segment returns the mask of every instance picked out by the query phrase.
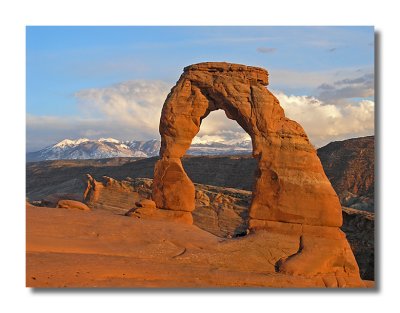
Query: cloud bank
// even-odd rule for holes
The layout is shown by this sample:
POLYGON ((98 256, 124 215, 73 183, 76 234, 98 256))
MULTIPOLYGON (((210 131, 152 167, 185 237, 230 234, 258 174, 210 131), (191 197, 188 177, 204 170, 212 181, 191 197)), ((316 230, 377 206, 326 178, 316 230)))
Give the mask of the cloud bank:
POLYGON ((285 111, 287 117, 298 122, 302 125, 311 141, 317 147, 322 146, 332 141, 374 134, 374 102, 369 100, 362 100, 358 102, 337 105, 325 103, 318 98, 307 96, 289 96, 281 92, 275 92, 276 95, 285 111))
MULTIPOLYGON (((132 80, 106 87, 81 90, 74 95, 80 112, 79 116, 64 117, 27 115, 27 151, 34 151, 67 138, 72 139, 83 137, 94 139, 101 137, 112 137, 123 140, 143 140, 159 138, 158 128, 159 120, 163 103, 172 86, 168 83, 161 81, 132 80)), ((345 102, 329 101, 335 95, 346 93, 343 89, 353 89, 352 94, 361 94, 354 91, 360 88, 371 88, 371 77, 365 75, 346 80, 341 79, 325 85, 320 85, 321 97, 301 96, 289 95, 284 92, 274 91, 286 113, 288 117, 299 122, 304 128, 312 143, 317 146, 321 146, 331 141, 373 134, 374 130, 374 102, 370 100, 350 101, 345 102)), ((193 142, 200 143, 210 141, 225 142, 232 143, 250 138, 236 122, 228 119, 223 111, 214 111, 203 122, 199 133, 193 142)))
POLYGON ((113 137, 123 140, 130 140, 134 139, 141 140, 159 138, 158 127, 162 105, 172 86, 166 82, 154 80, 132 80, 102 88, 94 88, 81 90, 74 95, 80 113, 79 116, 62 117, 54 116, 41 116, 27 115, 27 151, 33 151, 55 143, 66 138, 73 139, 83 137, 94 139, 101 137, 113 137))
POLYGON ((347 78, 335 81, 333 84, 329 84, 325 83, 318 86, 319 94, 319 98, 324 101, 336 102, 340 102, 345 99, 356 98, 365 98, 374 96, 374 76, 371 72, 358 77, 352 78, 347 78))

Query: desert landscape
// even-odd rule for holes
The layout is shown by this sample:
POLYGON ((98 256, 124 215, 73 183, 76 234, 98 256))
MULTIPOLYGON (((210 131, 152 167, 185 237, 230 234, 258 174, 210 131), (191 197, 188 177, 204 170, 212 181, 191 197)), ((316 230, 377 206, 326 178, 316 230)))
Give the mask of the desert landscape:
POLYGON ((76 160, 58 160, 27 163, 27 184, 26 283, 28 287, 201 287, 335 288, 340 287, 361 288, 374 287, 374 137, 370 136, 334 142, 316 150, 300 124, 287 118, 278 100, 267 88, 269 76, 265 69, 243 65, 219 62, 188 65, 165 101, 160 120, 161 142, 159 156, 76 160), (250 135, 252 142, 252 155, 235 155, 191 156, 185 155, 202 122, 211 112, 222 109, 228 118, 236 121, 250 135))

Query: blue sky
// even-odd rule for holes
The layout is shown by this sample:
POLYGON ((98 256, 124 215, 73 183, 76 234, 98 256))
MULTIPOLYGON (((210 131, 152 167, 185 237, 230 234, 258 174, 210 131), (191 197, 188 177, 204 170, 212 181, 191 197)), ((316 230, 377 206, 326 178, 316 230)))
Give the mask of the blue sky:
MULTIPOLYGON (((374 133, 370 116, 363 116, 356 126, 346 132, 339 131, 343 124, 332 120, 332 125, 336 128, 317 138, 318 126, 305 115, 308 106, 329 120, 340 115, 351 121, 350 115, 373 114, 374 36, 374 27, 69 27, 45 27, 33 26, 26 28, 27 150, 34 150, 66 138, 108 136, 120 139, 149 139, 157 137, 157 118, 146 121, 145 125, 135 122, 133 116, 119 120, 118 115, 139 113, 157 115, 162 106, 165 95, 178 79, 184 67, 190 64, 207 61, 223 61, 265 67, 270 73, 270 89, 276 93, 289 117, 301 121, 312 141, 320 145, 330 140, 374 133), (111 127, 116 123, 124 126, 125 131, 111 127), (145 90, 151 90, 152 95, 146 95, 145 90), (127 97, 126 88, 130 90, 127 97), (319 103, 316 109, 315 100, 319 103)), ((227 122, 218 129, 214 126, 221 123, 221 116, 216 116, 215 121, 203 127, 200 136, 222 136, 223 131, 237 131, 227 122)))

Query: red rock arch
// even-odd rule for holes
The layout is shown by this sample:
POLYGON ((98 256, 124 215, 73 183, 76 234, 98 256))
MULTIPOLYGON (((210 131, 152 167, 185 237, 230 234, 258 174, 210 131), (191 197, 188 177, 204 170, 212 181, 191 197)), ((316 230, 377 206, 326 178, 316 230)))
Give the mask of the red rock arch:
POLYGON ((268 72, 264 69, 242 65, 217 62, 196 64, 186 67, 178 82, 172 89, 163 106, 159 128, 162 141, 160 152, 160 159, 155 166, 153 189, 153 198, 158 208, 169 210, 191 212, 194 208, 195 195, 194 186, 182 167, 181 160, 200 128, 201 122, 212 111, 220 109, 224 110, 228 118, 235 120, 252 137, 253 155, 258 161, 258 166, 250 211, 250 227, 264 226, 267 221, 326 226, 341 226, 342 222, 341 207, 337 196, 326 176, 315 150, 309 141, 302 127, 296 122, 286 118, 284 112, 277 99, 266 87, 268 83, 268 72))

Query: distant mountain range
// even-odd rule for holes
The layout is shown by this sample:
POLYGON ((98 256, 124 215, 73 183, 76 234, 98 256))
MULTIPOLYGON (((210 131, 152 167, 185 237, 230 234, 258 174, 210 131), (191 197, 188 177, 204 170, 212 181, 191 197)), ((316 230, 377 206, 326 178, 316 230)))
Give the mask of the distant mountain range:
MULTIPOLYGON (((155 139, 147 141, 121 141, 111 138, 101 138, 97 140, 92 140, 85 138, 81 138, 76 140, 65 139, 55 144, 38 151, 27 153, 27 162, 49 160, 76 159, 98 159, 118 157, 137 157, 144 158, 158 155, 161 144, 159 140, 155 139)), ((251 153, 252 149, 251 140, 243 141, 231 144, 226 144, 218 142, 212 142, 192 144, 187 154, 192 155, 227 155, 246 154, 251 153)))

